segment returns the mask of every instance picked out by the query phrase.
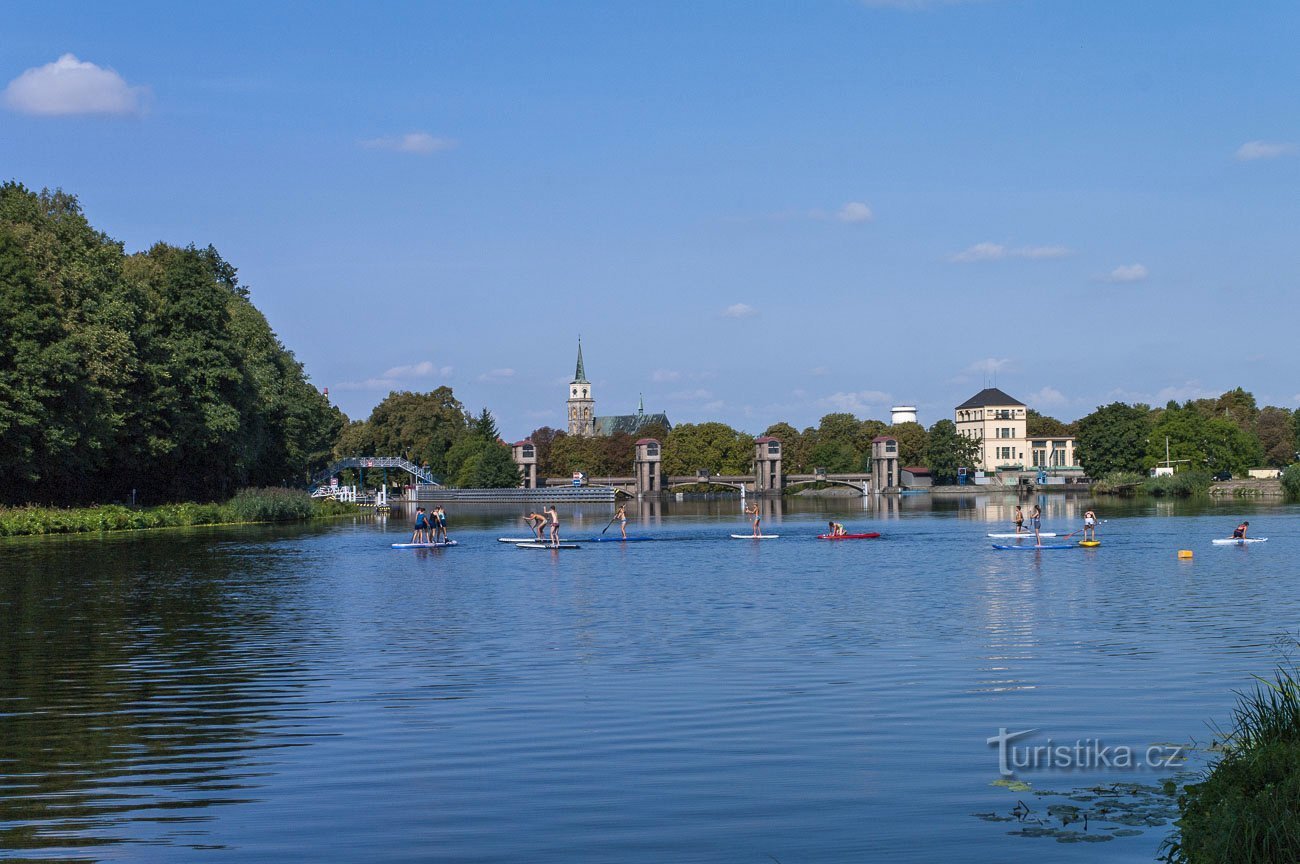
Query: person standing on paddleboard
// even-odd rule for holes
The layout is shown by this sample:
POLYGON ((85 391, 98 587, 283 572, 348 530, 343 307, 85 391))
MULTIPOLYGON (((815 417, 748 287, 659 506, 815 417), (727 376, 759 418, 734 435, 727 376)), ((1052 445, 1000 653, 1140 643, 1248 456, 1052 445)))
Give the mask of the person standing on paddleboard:
POLYGON ((759 537, 761 533, 760 528, 761 519, 759 505, 755 502, 745 508, 744 512, 748 515, 753 515, 753 537, 759 537))
POLYGON ((434 526, 436 529, 434 542, 439 542, 439 536, 443 543, 449 542, 446 525, 446 516, 445 511, 440 504, 434 511, 436 521, 434 526))
POLYGON ((550 505, 543 510, 549 518, 550 524, 549 528, 551 544, 554 546, 558 546, 560 542, 560 526, 558 513, 554 505, 550 505))
POLYGON ((537 542, 543 542, 543 528, 547 520, 545 515, 534 512, 530 512, 523 517, 528 523, 536 538, 537 542))
POLYGON ((426 530, 428 525, 425 513, 424 508, 418 507, 416 511, 413 533, 411 543, 421 543, 426 542, 426 530))
POLYGON ((1030 514, 1030 518, 1035 537, 1036 545, 1041 545, 1041 538, 1040 534, 1041 522, 1041 509, 1039 505, 1035 504, 1030 514))
POLYGON ((1095 536, 1096 516, 1094 511, 1090 510, 1085 513, 1084 519, 1083 540, 1096 540, 1095 536))
POLYGON ((1021 505, 1016 504, 1014 509, 1013 518, 1013 523, 1015 527, 1015 533, 1019 534, 1023 532, 1024 514, 1021 505))
POLYGON ((1248 530, 1249 522, 1244 520, 1233 532, 1232 539, 1246 539, 1248 530))
POLYGON ((620 505, 617 509, 614 518, 619 521, 622 537, 625 541, 627 538, 626 528, 627 520, 625 505, 620 505))

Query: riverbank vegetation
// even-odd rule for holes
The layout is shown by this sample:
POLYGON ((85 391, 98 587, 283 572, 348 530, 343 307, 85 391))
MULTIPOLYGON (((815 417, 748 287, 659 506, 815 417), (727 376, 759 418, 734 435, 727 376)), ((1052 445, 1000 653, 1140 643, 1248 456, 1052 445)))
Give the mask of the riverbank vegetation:
POLYGON ((155 503, 188 499, 223 500, 242 487, 305 483, 312 469, 324 464, 345 419, 309 381, 301 365, 280 342, 229 264, 214 249, 157 244, 145 251, 128 254, 121 243, 92 228, 74 196, 59 192, 33 192, 14 182, 0 187, 0 377, 0 504, 40 503, 62 505, 110 500, 155 503))
POLYGON ((356 506, 329 500, 314 500, 304 491, 273 487, 241 490, 228 501, 221 503, 180 503, 138 508, 116 505, 69 508, 35 507, 0 508, 0 536, 59 534, 166 528, 210 525, 299 521, 313 518, 358 513, 356 506))
POLYGON ((1179 799, 1180 818, 1176 822, 1176 833, 1164 843, 1162 859, 1173 864, 1225 864, 1300 861, 1300 684, 1295 667, 1280 667, 1271 680, 1259 679, 1251 692, 1239 693, 1230 728, 1223 739, 1223 757, 1213 766, 1201 783, 1188 785, 1179 799))

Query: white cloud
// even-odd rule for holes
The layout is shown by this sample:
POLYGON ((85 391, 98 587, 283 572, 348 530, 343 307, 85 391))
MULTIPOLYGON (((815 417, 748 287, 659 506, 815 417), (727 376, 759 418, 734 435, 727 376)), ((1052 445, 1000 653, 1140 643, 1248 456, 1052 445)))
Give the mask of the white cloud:
POLYGON ((890 394, 880 391, 864 390, 851 392, 836 392, 818 400, 821 405, 832 408, 837 411, 851 413, 855 415, 866 415, 876 412, 883 412, 888 406, 891 400, 890 394))
POLYGON ((990 358, 978 360, 969 365, 966 370, 967 374, 986 375, 993 375, 1000 372, 1013 370, 1014 362, 1009 358, 990 358))
POLYGON ((345 381, 335 385, 338 390, 370 391, 394 390, 415 379, 428 378, 448 379, 455 370, 450 366, 438 366, 427 360, 418 363, 393 367, 385 371, 381 376, 373 377, 358 381, 345 381))
POLYGON ((1219 393, 1202 385, 1198 380, 1189 380, 1181 384, 1167 385, 1154 393, 1134 391, 1117 388, 1111 391, 1110 398, 1129 403, 1143 403, 1162 408, 1168 401, 1184 402, 1190 400, 1216 397, 1219 393))
POLYGON ((7 85, 2 96, 4 104, 12 110, 26 114, 48 116, 97 114, 112 115, 132 115, 142 113, 149 90, 145 87, 132 87, 114 70, 83 61, 69 53, 46 65, 27 69, 7 85))
POLYGON ((480 374, 476 379, 481 382, 506 380, 511 378, 516 374, 514 368, 499 368, 480 374))
POLYGON ((1072 250, 1064 246, 1056 245, 1009 247, 1003 244, 988 242, 981 242, 951 256, 950 261, 957 263, 970 263, 1011 258, 1037 260, 1059 258, 1072 254, 1072 250))
POLYGON ((723 317, 734 318, 738 319, 754 317, 759 313, 755 308, 744 303, 736 303, 726 308, 722 313, 723 317))
POLYGON ((1139 263, 1118 266, 1105 277, 1104 281, 1114 283, 1131 283, 1145 280, 1149 274, 1148 268, 1139 263))
POLYGON ((458 144, 454 139, 436 137, 426 132, 412 132, 401 135, 375 138, 361 141, 361 145, 366 148, 421 155, 426 155, 455 148, 458 144))
POLYGON ((657 369, 652 372, 651 381, 658 383, 668 383, 677 381, 681 379, 682 375, 679 371, 666 369, 657 369))
POLYGON ((710 390, 704 389, 679 391, 668 394, 665 398, 674 401, 693 401, 708 400, 712 399, 714 394, 710 390))
POLYGON ((1258 140, 1247 142, 1241 145, 1234 155, 1238 161, 1251 161, 1276 158, 1282 156, 1295 154, 1298 148, 1294 143, 1284 142, 1270 142, 1258 140))
POLYGON ((846 223, 860 223, 872 221, 874 217, 872 210, 867 204, 855 201, 845 203, 837 212, 835 217, 838 221, 846 223))
POLYGON ((1030 394, 1029 400, 1030 406, 1056 406, 1064 404, 1068 401, 1064 395, 1057 389, 1050 386, 1045 386, 1035 393, 1030 394))

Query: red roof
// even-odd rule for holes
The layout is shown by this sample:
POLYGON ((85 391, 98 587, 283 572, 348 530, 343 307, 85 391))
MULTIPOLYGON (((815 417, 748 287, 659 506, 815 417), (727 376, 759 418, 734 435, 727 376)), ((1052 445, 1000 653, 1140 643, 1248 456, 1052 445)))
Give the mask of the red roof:
POLYGON ((921 466, 907 466, 902 468, 902 470, 916 475, 926 475, 930 474, 929 469, 921 466))
POLYGON ((657 439, 651 438, 643 438, 636 441, 634 445, 639 446, 651 443, 659 444, 660 443, 657 439))
POLYGON ((527 445, 533 445, 534 442, 531 441, 531 439, 525 439, 514 443, 510 446, 517 447, 527 445))
POLYGON ((897 439, 892 436, 883 435, 874 437, 871 442, 874 443, 885 441, 897 441, 897 439))
POLYGON ((780 439, 772 436, 761 436, 754 439, 755 444, 762 443, 774 442, 780 443, 780 439))

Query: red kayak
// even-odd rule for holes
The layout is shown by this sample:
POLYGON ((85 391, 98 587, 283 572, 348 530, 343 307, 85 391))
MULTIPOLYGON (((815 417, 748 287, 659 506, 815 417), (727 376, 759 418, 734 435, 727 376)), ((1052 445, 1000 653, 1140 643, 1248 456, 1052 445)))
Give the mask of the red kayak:
POLYGON ((878 532, 871 532, 869 533, 856 533, 837 535, 823 534, 817 535, 817 539, 832 540, 869 539, 876 539, 882 535, 878 532))

